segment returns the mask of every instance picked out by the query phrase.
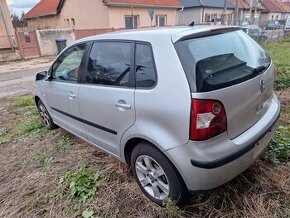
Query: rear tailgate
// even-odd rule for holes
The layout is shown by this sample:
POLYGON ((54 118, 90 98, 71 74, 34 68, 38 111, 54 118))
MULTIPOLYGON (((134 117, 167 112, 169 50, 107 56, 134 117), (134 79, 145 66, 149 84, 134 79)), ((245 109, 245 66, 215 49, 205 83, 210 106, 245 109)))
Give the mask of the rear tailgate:
POLYGON ((269 58, 262 48, 253 40, 241 31, 233 31, 225 33, 183 40, 176 43, 175 45, 190 84, 193 98, 218 100, 224 104, 227 117, 227 130, 229 138, 232 139, 241 134, 257 122, 267 111, 271 103, 271 99, 273 95, 273 66, 269 58))
POLYGON ((228 128, 228 135, 230 139, 237 137, 257 122, 267 111, 271 103, 272 98, 273 94, 273 65, 271 65, 265 73, 245 82, 240 83, 236 85, 222 89, 209 92, 205 93, 192 93, 192 98, 207 99, 215 99, 221 101, 224 105, 226 111, 228 128), (261 83, 262 79, 264 81, 265 89, 262 93, 261 91, 261 83))

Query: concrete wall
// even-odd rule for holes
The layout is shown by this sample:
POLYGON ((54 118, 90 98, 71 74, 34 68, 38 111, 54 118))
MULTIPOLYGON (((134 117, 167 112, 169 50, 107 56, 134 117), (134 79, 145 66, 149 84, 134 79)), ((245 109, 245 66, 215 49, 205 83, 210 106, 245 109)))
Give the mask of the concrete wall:
POLYGON ((48 29, 61 28, 61 26, 59 22, 59 16, 48 16, 44 17, 40 17, 26 20, 28 21, 28 26, 30 30, 37 30, 48 29))
POLYGON ((187 9, 182 10, 184 11, 178 12, 178 25, 188 25, 193 21, 197 24, 202 22, 201 17, 202 19, 202 12, 201 8, 191 8, 187 9))
MULTIPOLYGON (((176 9, 151 8, 142 8, 138 7, 133 9, 133 15, 138 15, 139 17, 139 27, 146 27, 151 26, 151 20, 148 14, 148 10, 154 10, 154 18, 152 23, 152 27, 156 25, 156 16, 159 15, 165 15, 166 17, 166 25, 175 25, 176 23, 176 9)), ((121 28, 125 28, 125 16, 131 16, 132 14, 131 9, 130 7, 124 8, 126 7, 109 7, 109 28, 113 28, 117 29, 121 28)))
POLYGON ((57 48, 55 40, 59 38, 62 38, 67 40, 67 45, 68 45, 72 44, 75 40, 75 35, 72 29, 51 29, 47 30, 37 30, 36 32, 39 45, 40 55, 43 56, 52 55, 56 55, 57 53, 57 48))
POLYGON ((14 30, 12 24, 12 22, 10 18, 10 13, 7 5, 6 0, 0 0, 0 49, 4 49, 4 50, 8 49, 12 47, 16 47, 17 46, 15 38, 14 30), (6 26, 5 27, 4 20, 6 24, 6 26), (10 41, 9 39, 10 36, 10 41))

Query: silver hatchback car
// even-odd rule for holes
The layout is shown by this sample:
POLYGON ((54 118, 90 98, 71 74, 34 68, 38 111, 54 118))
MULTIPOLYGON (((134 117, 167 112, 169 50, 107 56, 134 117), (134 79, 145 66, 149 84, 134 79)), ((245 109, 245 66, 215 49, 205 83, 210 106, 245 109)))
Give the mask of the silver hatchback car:
POLYGON ((105 34, 82 39, 64 50, 56 59, 49 71, 38 73, 34 85, 34 97, 41 116, 47 128, 52 130, 57 125, 124 162, 130 165, 139 186, 148 198, 160 205, 166 198, 170 198, 178 204, 184 203, 191 192, 212 189, 229 181, 248 168, 255 159, 260 155, 272 138, 280 112, 280 104, 273 91, 274 67, 268 55, 257 43, 237 27, 223 27, 197 26, 195 27, 176 27, 156 29, 143 29, 105 34))

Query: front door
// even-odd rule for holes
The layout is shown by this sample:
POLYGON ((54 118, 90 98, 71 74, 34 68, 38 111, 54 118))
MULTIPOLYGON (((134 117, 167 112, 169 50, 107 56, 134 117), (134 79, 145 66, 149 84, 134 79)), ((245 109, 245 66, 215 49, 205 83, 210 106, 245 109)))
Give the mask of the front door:
POLYGON ((88 140, 112 154, 118 156, 120 155, 120 144, 121 138, 124 133, 135 121, 134 90, 134 86, 132 82, 134 78, 132 77, 133 71, 132 65, 133 43, 127 42, 107 42, 95 42, 92 47, 87 66, 86 73, 83 83, 80 85, 79 96, 79 102, 81 115, 86 128, 88 140))
POLYGON ((54 121, 62 127, 84 138, 86 137, 85 129, 83 124, 80 120, 80 113, 78 105, 79 87, 78 80, 80 69, 81 64, 84 54, 86 46, 85 44, 80 44, 70 48, 63 53, 56 61, 52 67, 51 72, 51 80, 45 82, 45 95, 49 106, 49 110, 54 121))

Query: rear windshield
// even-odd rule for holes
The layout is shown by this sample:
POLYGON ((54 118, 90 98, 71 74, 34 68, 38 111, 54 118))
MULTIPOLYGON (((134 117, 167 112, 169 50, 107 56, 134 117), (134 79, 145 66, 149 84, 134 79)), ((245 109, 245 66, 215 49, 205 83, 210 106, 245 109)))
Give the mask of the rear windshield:
POLYGON ((189 39, 177 42, 175 46, 187 76, 190 81, 195 81, 196 85, 196 92, 205 92, 220 89, 240 83, 250 79, 265 71, 269 66, 271 62, 270 58, 266 53, 257 43, 241 30, 237 31, 222 34, 199 38, 189 39))

